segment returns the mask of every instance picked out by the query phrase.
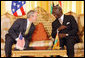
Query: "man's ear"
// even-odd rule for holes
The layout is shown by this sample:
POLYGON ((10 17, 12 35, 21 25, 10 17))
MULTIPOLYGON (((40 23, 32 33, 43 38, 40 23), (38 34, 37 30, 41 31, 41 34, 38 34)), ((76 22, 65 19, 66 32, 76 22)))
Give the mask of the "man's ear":
POLYGON ((34 15, 29 16, 32 18, 33 16, 34 15))

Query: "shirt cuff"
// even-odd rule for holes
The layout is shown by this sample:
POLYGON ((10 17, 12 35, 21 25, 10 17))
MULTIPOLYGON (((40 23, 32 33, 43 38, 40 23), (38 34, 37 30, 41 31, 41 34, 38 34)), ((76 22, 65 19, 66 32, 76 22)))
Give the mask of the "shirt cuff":
POLYGON ((17 41, 18 39, 19 38, 14 39, 17 41))
POLYGON ((59 34, 58 28, 57 31, 59 34))
POLYGON ((69 34, 66 34, 66 36, 69 36, 69 34))

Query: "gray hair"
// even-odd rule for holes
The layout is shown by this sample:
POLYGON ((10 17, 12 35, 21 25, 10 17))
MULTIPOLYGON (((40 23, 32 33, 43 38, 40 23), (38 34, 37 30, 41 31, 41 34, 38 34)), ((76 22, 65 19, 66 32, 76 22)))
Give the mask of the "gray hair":
POLYGON ((33 15, 36 11, 32 10, 30 10, 27 14, 27 18, 28 18, 33 15))

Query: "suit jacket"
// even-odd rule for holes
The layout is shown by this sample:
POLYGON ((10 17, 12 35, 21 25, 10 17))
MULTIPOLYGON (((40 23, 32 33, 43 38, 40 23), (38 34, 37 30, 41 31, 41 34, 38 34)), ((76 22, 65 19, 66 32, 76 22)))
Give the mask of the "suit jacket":
POLYGON ((8 35, 13 39, 19 38, 18 37, 21 31, 22 36, 25 38, 25 42, 27 43, 27 46, 30 40, 31 40, 32 34, 34 31, 35 27, 33 23, 32 22, 31 26, 29 30, 29 33, 26 35, 24 34, 26 30, 27 24, 27 19, 21 18, 23 19, 20 18, 16 20, 8 31, 8 34, 5 35, 8 35))
MULTIPOLYGON (((74 17, 71 15, 64 15, 63 25, 67 26, 67 28, 60 31, 58 32, 61 33, 65 33, 66 35, 66 33, 70 35, 64 38, 70 39, 71 38, 75 39, 75 42, 79 42, 80 40, 79 41, 79 36, 77 34, 78 30, 78 26, 76 21, 74 17)), ((52 21, 52 36, 54 39, 57 33, 57 30, 61 25, 57 17, 56 19, 53 23, 52 21)))

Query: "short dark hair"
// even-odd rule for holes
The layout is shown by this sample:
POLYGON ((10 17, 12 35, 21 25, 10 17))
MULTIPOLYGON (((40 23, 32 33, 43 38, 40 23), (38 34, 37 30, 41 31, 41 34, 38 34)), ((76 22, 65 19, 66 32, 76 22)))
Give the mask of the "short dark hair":
POLYGON ((58 9, 61 10, 63 9, 59 6, 59 4, 53 7, 54 8, 58 9))

